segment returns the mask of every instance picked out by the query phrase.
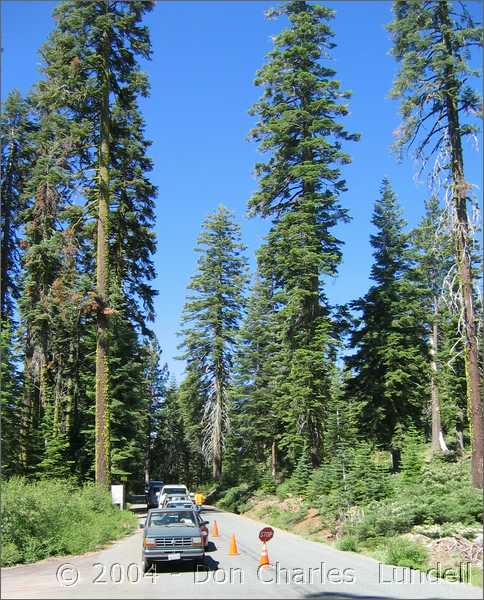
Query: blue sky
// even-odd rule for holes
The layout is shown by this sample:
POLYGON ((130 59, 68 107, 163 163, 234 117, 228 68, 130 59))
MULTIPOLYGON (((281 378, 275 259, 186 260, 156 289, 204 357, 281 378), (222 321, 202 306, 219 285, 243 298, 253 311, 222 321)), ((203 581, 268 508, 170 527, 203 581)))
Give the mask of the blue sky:
MULTIPOLYGON (((253 84, 256 70, 262 66, 266 54, 271 48, 271 38, 284 24, 279 20, 266 20, 263 12, 275 2, 194 1, 172 2, 159 2, 145 20, 152 30, 153 60, 144 66, 151 80, 151 97, 141 102, 149 139, 153 140, 151 153, 155 166, 151 180, 158 186, 157 223, 158 248, 155 260, 158 275, 154 284, 157 289, 155 329, 171 371, 179 380, 184 365, 175 359, 179 340, 176 335, 187 284, 196 267, 196 255, 193 251, 202 220, 221 203, 233 210, 241 226, 250 261, 254 267, 254 253, 267 230, 268 222, 245 217, 247 200, 256 187, 253 166, 258 158, 256 146, 245 139, 255 120, 248 115, 248 109, 261 93, 253 84)), ((337 46, 333 52, 332 64, 344 89, 353 90, 349 115, 344 121, 348 130, 361 133, 361 142, 346 145, 354 162, 344 170, 349 190, 340 199, 350 213, 353 221, 338 228, 337 233, 344 242, 344 259, 337 278, 328 282, 328 297, 333 303, 343 303, 364 294, 368 288, 371 257, 369 242, 371 213, 383 176, 390 177, 410 225, 418 222, 427 192, 425 184, 416 182, 414 177, 415 165, 410 158, 399 165, 390 151, 392 133, 399 125, 398 104, 388 99, 388 93, 397 67, 389 54, 390 41, 384 25, 391 20, 391 2, 356 0, 324 3, 337 11, 333 25, 337 46)), ((2 1, 3 63, 2 97, 14 86, 25 94, 38 77, 38 50, 56 23, 51 16, 55 1, 2 1)), ((467 178, 482 188, 481 156, 468 145, 467 154, 467 178)), ((482 3, 468 3, 473 15, 480 16, 482 3)))

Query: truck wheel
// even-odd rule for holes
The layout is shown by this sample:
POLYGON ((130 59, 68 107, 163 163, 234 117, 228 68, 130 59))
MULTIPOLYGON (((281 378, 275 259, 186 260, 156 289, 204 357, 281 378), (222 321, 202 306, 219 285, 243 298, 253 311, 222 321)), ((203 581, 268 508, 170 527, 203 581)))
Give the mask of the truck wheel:
POLYGON ((153 563, 151 560, 147 559, 143 559, 143 573, 145 574, 149 572, 153 565, 153 563))

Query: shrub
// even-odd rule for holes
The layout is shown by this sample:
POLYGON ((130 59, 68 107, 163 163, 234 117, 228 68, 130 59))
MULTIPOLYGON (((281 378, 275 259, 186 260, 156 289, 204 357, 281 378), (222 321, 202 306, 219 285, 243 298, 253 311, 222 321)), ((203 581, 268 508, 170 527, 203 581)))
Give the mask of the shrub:
POLYGON ((441 524, 418 525, 413 528, 413 532, 421 534, 434 539, 446 537, 461 536, 467 539, 473 540, 482 530, 482 526, 478 523, 471 525, 466 525, 459 523, 448 523, 446 522, 441 524))
POLYGON ((413 483, 420 480, 424 464, 424 446, 418 434, 414 429, 410 429, 405 436, 403 446, 401 466, 401 476, 402 480, 409 483, 413 483))
POLYGON ((370 504, 365 508, 360 516, 349 523, 344 525, 343 530, 348 534, 354 535, 361 540, 365 540, 369 538, 374 538, 392 536, 408 531, 413 525, 418 516, 419 506, 411 503, 406 504, 394 502, 376 502, 370 504))
POLYGON ((276 494, 280 499, 284 499, 292 495, 291 491, 292 487, 290 479, 287 479, 284 481, 276 487, 276 494))
POLYGON ((339 539, 336 544, 337 549, 344 551, 348 551, 357 552, 359 551, 359 546, 357 538, 354 536, 348 535, 339 539))
POLYGON ((121 511, 113 506, 109 494, 93 484, 89 484, 81 488, 77 487, 74 481, 42 480, 31 484, 22 478, 13 478, 3 484, 2 505, 0 517, 2 532, 2 566, 39 560, 53 555, 82 553, 96 548, 125 534, 136 526, 136 517, 128 511, 121 511))
POLYGON ((400 537, 387 540, 385 544, 385 556, 384 561, 388 564, 398 566, 407 567, 415 569, 421 569, 426 566, 428 559, 428 554, 427 549, 415 542, 400 537))
POLYGON ((239 485, 228 489, 218 501, 217 504, 222 509, 238 513, 242 512, 242 509, 247 503, 254 489, 254 484, 243 483, 239 485))

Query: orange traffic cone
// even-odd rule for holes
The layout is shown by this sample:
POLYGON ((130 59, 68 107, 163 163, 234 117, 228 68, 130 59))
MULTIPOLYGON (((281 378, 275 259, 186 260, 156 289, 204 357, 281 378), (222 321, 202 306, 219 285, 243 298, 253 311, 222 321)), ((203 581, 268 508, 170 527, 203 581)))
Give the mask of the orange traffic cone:
POLYGON ((264 542, 263 546, 259 561, 259 566, 266 566, 270 564, 268 554, 267 547, 265 543, 264 542))
POLYGON ((211 530, 211 537, 220 537, 220 534, 217 522, 215 521, 214 520, 211 530))
POLYGON ((232 534, 230 541, 228 555, 231 556, 239 555, 239 553, 236 539, 235 534, 232 534))

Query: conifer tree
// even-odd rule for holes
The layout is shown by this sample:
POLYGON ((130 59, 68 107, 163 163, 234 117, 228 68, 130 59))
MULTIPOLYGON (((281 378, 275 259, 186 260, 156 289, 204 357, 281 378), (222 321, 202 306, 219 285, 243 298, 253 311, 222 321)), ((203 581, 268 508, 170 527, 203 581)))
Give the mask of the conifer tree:
POLYGON ((463 143, 464 136, 473 135, 478 131, 476 118, 481 112, 481 99, 477 91, 469 85, 470 77, 480 74, 470 66, 470 55, 472 48, 482 46, 482 28, 472 18, 464 3, 452 3, 447 0, 394 0, 395 19, 389 26, 393 39, 393 53, 401 66, 392 90, 392 96, 401 99, 401 111, 403 119, 397 144, 401 147, 414 146, 417 157, 425 161, 435 156, 440 176, 447 177, 446 184, 453 224, 452 234, 458 271, 462 306, 468 401, 472 425, 472 477, 475 487, 483 487, 484 432, 476 316, 473 295, 472 249, 473 237, 468 208, 471 187, 465 177, 463 143))
POLYGON ((190 449, 186 442, 183 417, 182 417, 178 400, 178 388, 172 380, 167 387, 164 399, 157 415, 157 423, 154 432, 153 457, 154 472, 158 474, 163 481, 186 481, 188 485, 192 482, 190 469, 192 469, 190 449))
POLYGON ((182 420, 186 444, 190 458, 190 465, 188 473, 188 480, 194 483, 203 483, 210 477, 210 473, 207 469, 207 462, 204 456, 203 439, 204 408, 206 404, 206 398, 203 365, 198 361, 190 361, 186 369, 185 377, 179 386, 178 395, 178 404, 182 420))
POLYGON ((347 383, 347 394, 360 402, 361 425, 366 436, 381 446, 392 451, 394 459, 394 468, 398 467, 402 431, 411 425, 420 426, 423 412, 423 399, 426 395, 427 349, 419 289, 408 277, 411 265, 408 236, 403 230, 405 225, 397 200, 388 179, 383 179, 380 198, 376 202, 372 221, 377 230, 370 238, 373 249, 374 263, 371 270, 371 278, 375 283, 364 297, 352 303, 352 308, 362 313, 351 336, 350 346, 357 351, 346 359, 352 373, 347 383))
POLYGON ((15 349, 12 323, 10 319, 3 319, 0 334, 0 400, 1 422, 2 452, 2 463, 1 468, 3 477, 21 473, 23 468, 21 453, 22 444, 20 423, 22 416, 22 380, 15 349))
POLYGON ((228 393, 231 377, 235 338, 244 305, 244 290, 247 280, 247 264, 243 252, 245 248, 240 242, 240 228, 234 223, 232 214, 221 205, 217 211, 205 220, 196 250, 200 254, 198 262, 198 272, 191 280, 189 287, 192 293, 187 299, 183 313, 182 346, 189 370, 194 367, 197 373, 197 378, 203 389, 204 407, 203 451, 206 458, 211 461, 213 478, 219 481, 222 471, 222 457, 224 440, 228 425, 228 393))
POLYGON ((9 93, 4 102, 0 116, 1 152, 1 172, 0 193, 2 202, 1 219, 1 246, 0 250, 1 262, 0 316, 2 321, 13 316, 15 302, 19 297, 20 250, 19 227, 21 214, 26 207, 25 187, 31 166, 32 158, 32 145, 31 140, 34 128, 28 105, 22 98, 18 91, 14 90, 9 93))
POLYGON ((148 403, 148 415, 146 423, 145 436, 145 483, 152 479, 156 479, 161 478, 158 466, 158 456, 154 449, 154 445, 157 439, 157 432, 159 429, 159 424, 160 412, 166 392, 169 375, 168 368, 166 362, 162 367, 160 363, 161 355, 161 349, 157 340, 154 338, 148 341, 145 345, 145 352, 146 356, 145 365, 145 381, 147 389, 148 403))
MULTIPOLYGON (((112 247, 110 248, 110 223, 115 199, 117 204, 115 223, 118 234, 124 237, 124 261, 129 264, 128 273, 123 273, 124 281, 131 294, 140 294, 149 303, 150 292, 132 281, 141 278, 138 269, 144 267, 134 260, 130 244, 132 240, 129 223, 134 223, 132 212, 134 198, 141 192, 139 201, 150 209, 153 190, 148 187, 142 171, 150 165, 143 163, 144 140, 140 136, 141 124, 136 108, 136 97, 148 93, 147 79, 139 70, 138 57, 149 58, 151 49, 147 28, 141 24, 143 14, 152 8, 154 2, 142 0, 123 2, 115 0, 98 0, 87 3, 77 0, 65 0, 54 9, 57 25, 49 40, 42 49, 44 81, 39 84, 39 90, 50 97, 52 106, 68 114, 82 131, 83 147, 79 162, 84 174, 83 183, 87 200, 85 213, 94 217, 96 226, 91 229, 96 255, 95 263, 96 275, 93 293, 93 308, 97 318, 95 387, 96 391, 95 462, 96 481, 101 485, 108 485, 110 476, 110 439, 109 344, 111 333, 109 321, 114 309, 110 304, 112 247), (126 132, 133 126, 133 139, 126 139, 126 132), (121 169, 127 169, 125 180, 120 181, 121 169), (121 215, 127 215, 125 225, 121 224, 121 215)), ((139 221, 140 232, 152 215, 142 213, 139 221)), ((139 250, 145 260, 152 251, 150 238, 148 250, 139 250)), ((141 246, 148 241, 145 234, 139 241, 141 246)), ((136 302, 129 307, 135 315, 136 302)), ((153 275, 148 270, 148 279, 153 275)))
MULTIPOLYGON (((65 266, 66 239, 63 230, 69 219, 69 198, 73 191, 72 170, 72 159, 77 140, 68 120, 61 114, 46 109, 42 95, 31 98, 38 116, 38 128, 32 140, 35 150, 31 175, 25 189, 29 207, 21 213, 25 224, 25 250, 21 297, 19 303, 21 322, 21 334, 24 341, 24 384, 25 407, 22 439, 31 446, 22 450, 24 462, 32 467, 41 459, 45 443, 41 440, 43 431, 55 429, 53 405, 60 394, 58 387, 63 375, 58 360, 64 354, 65 346, 55 353, 53 340, 60 327, 57 311, 60 290, 58 285, 65 266)), ((69 294, 74 293, 75 289, 71 280, 69 294)), ((61 303, 63 312, 68 308, 61 303)))
MULTIPOLYGON (((234 383, 233 389, 234 405, 233 411, 234 429, 242 453, 251 463, 266 464, 270 463, 272 477, 275 481, 277 474, 277 453, 279 430, 279 423, 274 409, 275 381, 277 368, 276 357, 279 344, 272 295, 267 281, 257 274, 247 305, 247 311, 238 338, 234 383)), ((237 461, 241 460, 239 455, 237 461)))
POLYGON ((252 132, 252 138, 258 142, 260 150, 269 154, 266 162, 256 164, 256 174, 259 179, 258 189, 248 203, 251 213, 272 218, 272 224, 260 264, 261 272, 273 285, 283 338, 280 359, 281 371, 285 384, 279 392, 279 413, 284 426, 280 442, 295 462, 306 441, 314 464, 319 464, 323 445, 322 427, 329 384, 334 341, 328 305, 323 292, 322 276, 334 276, 341 258, 340 241, 333 235, 332 228, 347 218, 346 211, 339 205, 339 196, 346 188, 339 166, 350 162, 350 158, 342 149, 342 141, 356 140, 358 136, 347 133, 339 121, 349 110, 341 101, 349 97, 349 93, 340 91, 334 70, 322 62, 328 50, 334 47, 333 36, 328 23, 333 16, 332 10, 300 0, 292 0, 269 12, 269 16, 286 15, 290 26, 274 37, 274 49, 268 54, 268 61, 257 74, 255 84, 264 87, 263 96, 250 111, 260 119, 252 132))
POLYGON ((450 238, 443 227, 443 212, 436 197, 432 196, 426 203, 426 212, 418 227, 412 233, 412 242, 416 252, 416 266, 414 270, 417 285, 422 287, 426 323, 428 328, 428 335, 430 355, 431 426, 432 438, 432 449, 434 453, 447 452, 447 448, 442 431, 438 370, 440 329, 440 314, 442 309, 445 281, 453 265, 453 256, 450 238))

